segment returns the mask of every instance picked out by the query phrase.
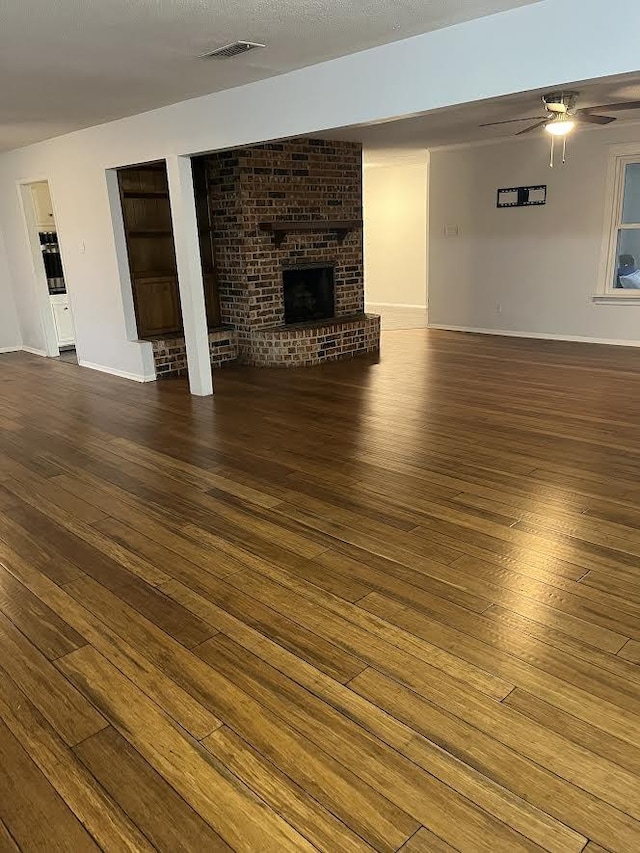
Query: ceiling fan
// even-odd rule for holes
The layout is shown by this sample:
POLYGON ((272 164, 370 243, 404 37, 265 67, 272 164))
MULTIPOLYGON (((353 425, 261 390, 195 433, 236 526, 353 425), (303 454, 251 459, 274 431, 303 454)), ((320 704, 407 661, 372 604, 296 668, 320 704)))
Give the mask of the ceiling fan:
POLYGON ((554 140, 559 137, 563 139, 563 162, 565 162, 566 141, 567 137, 580 124, 607 125, 616 121, 616 117, 598 114, 640 109, 640 101, 629 101, 577 109, 577 104, 579 93, 574 91, 557 91, 543 95, 542 100, 546 114, 542 115, 492 122, 480 125, 480 127, 488 127, 528 121, 535 121, 533 125, 518 131, 515 135, 518 136, 530 133, 542 127, 552 136, 552 145, 551 166, 553 167, 554 140))
POLYGON ((615 112, 629 110, 640 109, 640 101, 630 101, 576 109, 579 92, 569 91, 560 91, 546 94, 541 98, 547 114, 488 123, 479 126, 486 127, 528 121, 535 121, 536 123, 517 132, 516 136, 529 133, 543 126, 550 133, 557 136, 566 136, 580 123, 606 125, 616 121, 615 117, 596 114, 600 112, 615 112))

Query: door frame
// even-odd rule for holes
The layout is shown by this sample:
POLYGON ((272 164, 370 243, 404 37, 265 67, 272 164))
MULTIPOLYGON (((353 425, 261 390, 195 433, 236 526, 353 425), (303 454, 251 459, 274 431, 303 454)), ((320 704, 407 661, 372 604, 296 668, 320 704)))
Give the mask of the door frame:
POLYGON ((33 177, 26 179, 21 179, 16 182, 16 187, 24 225, 25 235, 30 252, 34 287, 45 347, 44 354, 48 357, 58 357, 60 353, 57 338, 55 323, 51 307, 47 279, 40 244, 35 207, 31 189, 32 184, 46 181, 51 191, 48 177, 33 177))

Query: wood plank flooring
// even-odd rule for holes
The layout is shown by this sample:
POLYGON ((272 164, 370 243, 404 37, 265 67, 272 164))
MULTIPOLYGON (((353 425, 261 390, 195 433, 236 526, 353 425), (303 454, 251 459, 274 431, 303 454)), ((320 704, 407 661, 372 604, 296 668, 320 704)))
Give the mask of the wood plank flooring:
POLYGON ((0 355, 0 850, 325 851, 640 851, 640 350, 414 330, 385 332, 380 363, 366 359, 303 370, 273 371, 234 367, 217 372, 214 399, 191 398, 182 379, 141 386, 61 362, 20 354, 0 355))

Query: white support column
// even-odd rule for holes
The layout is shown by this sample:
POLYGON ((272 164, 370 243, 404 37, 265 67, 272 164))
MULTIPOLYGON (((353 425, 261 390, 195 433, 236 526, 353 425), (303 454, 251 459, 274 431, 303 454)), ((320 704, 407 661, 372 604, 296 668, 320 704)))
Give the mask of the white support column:
POLYGON ((209 351, 208 330, 199 244, 195 201, 190 157, 171 156, 166 159, 180 298, 185 338, 190 390, 192 395, 207 396, 213 394, 213 385, 209 351))

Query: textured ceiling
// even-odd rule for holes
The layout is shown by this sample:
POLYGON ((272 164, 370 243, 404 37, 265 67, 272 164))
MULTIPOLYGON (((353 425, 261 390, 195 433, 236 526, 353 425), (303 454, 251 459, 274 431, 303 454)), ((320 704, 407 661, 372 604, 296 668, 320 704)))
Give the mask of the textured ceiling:
POLYGON ((0 151, 200 95, 226 89, 378 45, 527 4, 535 0, 312 0, 97 0, 0 0, 0 151), (268 44, 266 49, 224 62, 198 59, 200 53, 239 38, 268 44))
MULTIPOLYGON (((483 123, 545 114, 540 98, 549 89, 542 89, 439 110, 421 116, 368 126, 362 126, 330 131, 322 135, 332 139, 342 139, 362 142, 367 150, 367 161, 370 165, 383 164, 400 156, 410 161, 419 149, 512 137, 518 131, 534 123, 526 121, 494 127, 482 128, 483 123)), ((601 79, 596 81, 566 84, 564 88, 579 92, 578 108, 630 100, 640 100, 640 73, 601 79)), ((640 109, 614 114, 620 123, 640 120, 640 109)), ((543 134, 542 129, 535 133, 543 134)))

